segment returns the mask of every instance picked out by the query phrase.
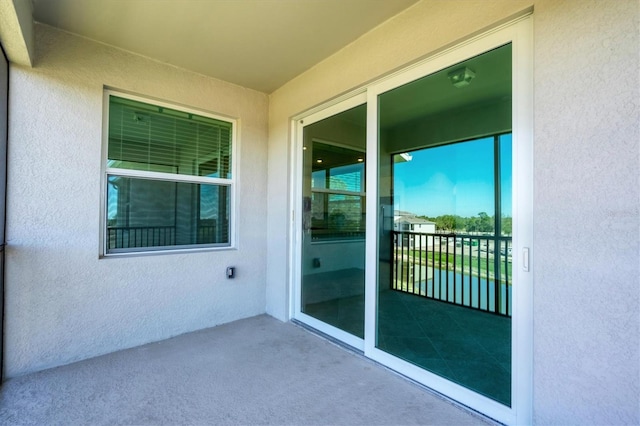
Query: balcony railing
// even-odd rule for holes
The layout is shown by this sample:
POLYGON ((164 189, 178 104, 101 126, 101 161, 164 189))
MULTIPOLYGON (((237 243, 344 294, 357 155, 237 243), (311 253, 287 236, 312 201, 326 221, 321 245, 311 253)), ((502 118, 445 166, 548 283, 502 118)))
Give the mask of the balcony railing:
POLYGON ((143 227, 119 227, 107 226, 108 244, 108 249, 129 248, 166 246, 175 245, 176 228, 172 226, 151 227, 147 226, 143 227))
POLYGON ((393 267, 391 281, 392 289, 462 306, 505 316, 512 316, 512 276, 511 237, 458 234, 434 234, 394 231, 393 267))
MULTIPOLYGON (((176 226, 151 226, 137 227, 107 226, 108 249, 135 248, 171 246, 176 245, 176 226)), ((200 225, 197 227, 196 244, 210 244, 217 242, 216 225, 200 225)))

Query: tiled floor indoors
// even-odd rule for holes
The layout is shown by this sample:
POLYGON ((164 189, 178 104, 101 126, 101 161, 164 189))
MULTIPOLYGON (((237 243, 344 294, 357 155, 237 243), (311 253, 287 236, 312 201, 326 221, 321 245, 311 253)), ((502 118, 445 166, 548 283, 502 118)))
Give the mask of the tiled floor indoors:
MULTIPOLYGON (((511 318, 497 315, 391 290, 386 290, 379 293, 377 347, 407 361, 417 365, 506 405, 510 405, 511 371, 511 318)), ((305 313, 357 336, 364 336, 364 295, 354 295, 306 304, 305 313)))

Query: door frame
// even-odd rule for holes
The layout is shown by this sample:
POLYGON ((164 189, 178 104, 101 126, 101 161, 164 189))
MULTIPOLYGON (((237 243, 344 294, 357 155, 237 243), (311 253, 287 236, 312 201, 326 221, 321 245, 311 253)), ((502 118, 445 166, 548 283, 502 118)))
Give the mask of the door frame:
POLYGON ((533 133, 533 16, 528 14, 478 35, 371 83, 356 91, 344 95, 292 118, 293 151, 290 159, 293 166, 291 201, 293 208, 291 250, 290 316, 356 348, 364 351, 364 355, 456 401, 505 424, 527 424, 532 422, 533 390, 532 368, 533 364, 533 133), (512 366, 511 407, 505 406, 491 399, 400 359, 375 347, 378 261, 378 137, 378 95, 507 43, 512 43, 512 163, 513 265, 512 366), (365 339, 354 343, 331 327, 300 312, 301 252, 301 219, 303 127, 347 109, 346 105, 359 106, 361 97, 366 96, 367 110, 366 195, 365 318, 365 339))
MULTIPOLYGON (((303 151, 304 135, 304 128, 310 125, 355 107, 366 104, 367 98, 365 91, 360 91, 337 99, 329 104, 325 104, 324 108, 314 111, 295 121, 294 156, 292 207, 294 218, 303 218, 302 203, 302 185, 304 169, 303 151)), ((299 320, 317 330, 339 340, 360 351, 364 351, 364 340, 360 338, 319 320, 302 312, 301 299, 302 267, 302 245, 303 241, 302 220, 293 221, 294 227, 292 233, 294 240, 293 244, 294 250, 292 265, 292 272, 293 282, 291 286, 291 313, 290 317, 299 320)))
POLYGON ((0 83, 3 87, 0 90, 0 103, 3 103, 0 112, 4 112, 0 118, 0 386, 4 378, 4 296, 5 278, 4 274, 5 266, 6 228, 6 202, 7 174, 8 162, 7 158, 8 140, 8 124, 9 106, 8 102, 9 90, 9 75, 10 71, 9 62, 1 46, 0 47, 0 60, 3 64, 3 74, 0 78, 0 83))

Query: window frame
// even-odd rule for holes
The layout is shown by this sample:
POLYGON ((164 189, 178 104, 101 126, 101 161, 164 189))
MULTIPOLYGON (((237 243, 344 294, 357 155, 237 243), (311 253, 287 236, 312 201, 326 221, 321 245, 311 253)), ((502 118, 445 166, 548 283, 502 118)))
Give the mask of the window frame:
POLYGON ((175 253, 229 250, 237 248, 236 209, 236 199, 238 152, 238 120, 230 117, 149 97, 142 96, 105 87, 103 91, 103 114, 102 121, 101 172, 99 252, 99 258, 170 254, 175 253), (229 220, 228 229, 229 243, 223 243, 146 247, 138 247, 109 252, 107 247, 108 235, 108 188, 109 176, 118 176, 135 179, 149 179, 175 183, 203 184, 228 187, 229 220), (230 137, 231 141, 231 159, 230 166, 231 178, 219 178, 129 169, 108 167, 110 96, 114 96, 213 119, 226 122, 231 125, 230 137))
MULTIPOLYGON (((311 197, 315 194, 321 194, 325 196, 324 203, 325 209, 328 213, 329 199, 330 195, 341 195, 351 197, 359 197, 361 211, 366 211, 366 149, 355 147, 322 139, 318 138, 311 138, 311 144, 317 143, 329 145, 362 153, 363 159, 363 163, 353 163, 353 165, 362 164, 363 168, 360 178, 360 183, 361 191, 354 191, 329 188, 329 182, 331 176, 330 172, 333 168, 323 169, 326 173, 326 183, 324 188, 311 186, 311 197)), ((329 237, 312 238, 311 245, 342 242, 361 242, 365 240, 365 235, 353 237, 337 235, 329 237)), ((342 232, 347 235, 350 232, 342 232)))

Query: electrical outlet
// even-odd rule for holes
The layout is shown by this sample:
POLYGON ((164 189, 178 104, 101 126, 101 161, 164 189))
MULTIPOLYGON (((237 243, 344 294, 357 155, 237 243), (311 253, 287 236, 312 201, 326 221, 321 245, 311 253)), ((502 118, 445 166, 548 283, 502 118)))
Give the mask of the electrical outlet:
POLYGON ((235 277, 235 267, 227 267, 226 271, 226 275, 228 279, 236 278, 235 277))

